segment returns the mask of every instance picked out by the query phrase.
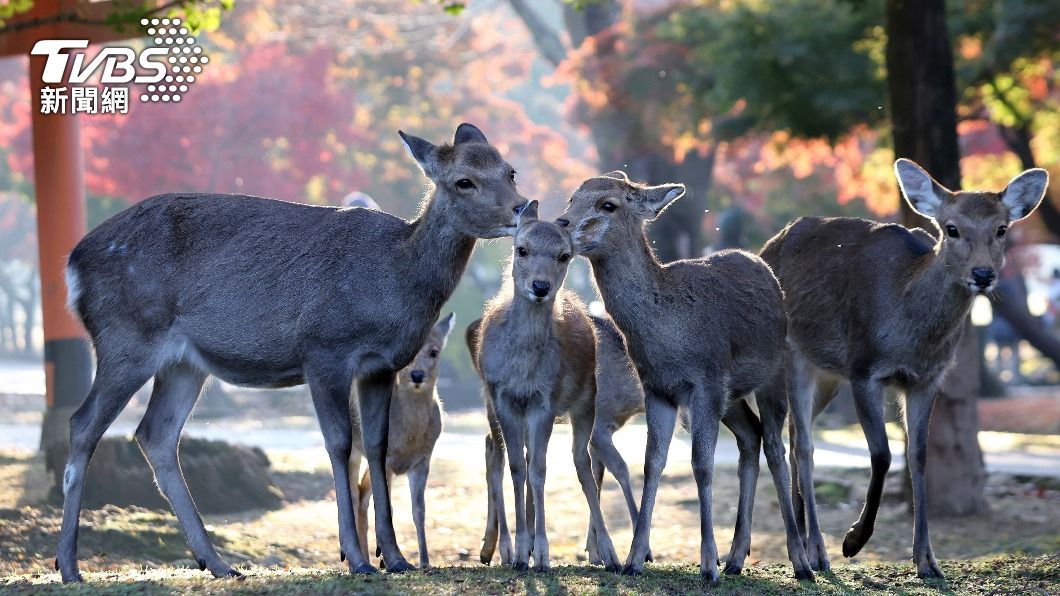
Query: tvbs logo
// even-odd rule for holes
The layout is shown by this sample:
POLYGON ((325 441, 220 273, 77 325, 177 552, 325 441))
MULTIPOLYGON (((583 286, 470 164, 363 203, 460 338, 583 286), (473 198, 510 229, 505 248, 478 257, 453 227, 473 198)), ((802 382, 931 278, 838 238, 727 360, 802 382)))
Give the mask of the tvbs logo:
POLYGON ((37 41, 30 53, 47 57, 43 71, 40 107, 42 113, 126 113, 128 109, 129 84, 147 85, 139 97, 141 102, 179 102, 209 60, 186 27, 182 27, 180 19, 141 19, 148 36, 155 44, 135 52, 132 48, 115 46, 102 48, 90 61, 86 52, 90 41, 52 39, 37 41), (85 84, 97 73, 100 87, 85 84))

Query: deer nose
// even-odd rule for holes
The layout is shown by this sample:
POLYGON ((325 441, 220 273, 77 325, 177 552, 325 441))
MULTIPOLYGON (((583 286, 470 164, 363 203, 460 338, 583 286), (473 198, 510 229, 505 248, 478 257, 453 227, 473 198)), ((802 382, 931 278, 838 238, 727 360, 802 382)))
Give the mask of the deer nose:
POLYGON ((532 282, 532 290, 535 296, 542 298, 548 295, 551 286, 549 282, 540 280, 536 280, 532 282))
POLYGON ((569 226, 569 220, 565 218, 559 218, 554 222, 558 225, 565 228, 569 226))
POLYGON ((972 268, 972 277, 975 284, 982 288, 988 287, 995 279, 995 272, 989 268, 972 268))
POLYGON ((414 370, 410 372, 410 377, 413 382, 418 384, 423 382, 426 373, 422 370, 414 370))
POLYGON ((520 215, 524 209, 528 206, 529 202, 525 201, 513 207, 513 211, 516 215, 520 215))

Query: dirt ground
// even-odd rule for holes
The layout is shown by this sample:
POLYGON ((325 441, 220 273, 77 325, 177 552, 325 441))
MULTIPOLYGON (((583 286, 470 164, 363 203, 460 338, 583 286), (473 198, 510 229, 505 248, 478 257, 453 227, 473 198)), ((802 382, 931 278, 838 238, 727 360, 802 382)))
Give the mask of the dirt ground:
MULTIPOLYGON (((207 526, 225 558, 239 567, 295 568, 340 571, 332 481, 324 452, 270 451, 274 478, 286 496, 282 510, 206 517, 207 526)), ((963 560, 1003 553, 1050 554, 1060 552, 1060 486, 1056 480, 1037 480, 994 475, 988 485, 989 512, 970 518, 931 520, 935 551, 941 560, 963 560)), ((23 452, 0 453, 0 586, 14 582, 54 582, 53 557, 61 516, 58 502, 49 500, 49 484, 40 457, 23 452)), ((82 569, 90 579, 95 574, 193 567, 180 528, 170 511, 107 507, 83 513, 79 545, 82 569)), ((483 453, 470 449, 467 453, 434 462, 427 494, 427 534, 434 566, 477 566, 486 507, 483 453)), ((891 475, 873 538, 856 560, 844 560, 839 550, 843 534, 857 516, 868 480, 867 470, 819 470, 820 518, 834 567, 877 561, 909 561, 911 554, 911 517, 898 497, 899 477, 891 475)), ((652 545, 656 561, 663 565, 689 565, 698 561, 699 544, 697 494, 689 463, 671 458, 660 493, 653 524, 652 545)), ((553 566, 581 564, 588 513, 569 459, 569 428, 560 426, 550 450, 546 504, 553 566)), ((787 562, 782 527, 770 476, 763 465, 756 501, 750 567, 787 562)), ((714 483, 715 534, 721 554, 727 552, 735 519, 737 478, 733 467, 718 467, 714 483)), ((633 533, 618 485, 609 476, 602 500, 607 521, 620 557, 624 557, 633 533)), ((398 537, 408 559, 415 562, 416 544, 405 480, 399 479, 395 486, 394 510, 398 537)), ((634 465, 636 488, 639 492, 639 466, 634 465)))

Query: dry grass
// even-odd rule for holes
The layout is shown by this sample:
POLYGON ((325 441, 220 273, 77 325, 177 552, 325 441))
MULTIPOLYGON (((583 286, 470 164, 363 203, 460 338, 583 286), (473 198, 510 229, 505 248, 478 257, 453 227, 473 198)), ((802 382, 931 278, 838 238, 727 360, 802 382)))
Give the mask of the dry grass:
MULTIPOLYGON (((158 593, 193 591, 216 593, 243 592, 487 592, 491 593, 590 592, 683 592, 699 587, 695 566, 699 550, 698 513, 695 485, 687 457, 671 456, 653 523, 652 545, 657 562, 642 580, 617 578, 584 564, 582 549, 588 514, 570 462, 568 427, 559 427, 552 446, 546 500, 553 575, 522 575, 477 563, 485 513, 484 462, 479 441, 469 441, 467 450, 444 454, 435 461, 428 489, 428 536, 433 564, 442 569, 398 577, 348 578, 338 560, 336 512, 324 453, 270 452, 278 482, 289 500, 282 510, 206 518, 212 535, 230 561, 251 571, 247 582, 212 580, 192 566, 179 526, 169 512, 111 507, 85 513, 80 538, 82 568, 93 589, 158 593)), ((927 587, 988 593, 992 578, 1006 581, 995 588, 1018 593, 1025 588, 1058 594, 1057 559, 1040 557, 1060 551, 1060 493, 1055 485, 993 477, 989 487, 990 513, 971 519, 933 519, 932 531, 936 554, 945 561, 950 583, 927 587), (988 558, 1020 552, 1020 557, 988 558)), ((819 474, 827 500, 819 512, 836 575, 823 577, 813 590, 823 593, 865 593, 894 590, 916 592, 928 589, 916 579, 911 563, 911 517, 894 495, 899 483, 892 477, 873 539, 856 560, 843 559, 839 550, 844 531, 856 517, 869 475, 864 470, 821 470, 819 474)), ((39 458, 23 454, 0 455, 0 590, 35 592, 57 588, 52 564, 61 511, 44 500, 48 485, 39 458)), ((725 578, 724 591, 777 593, 812 589, 795 583, 786 560, 783 533, 770 476, 763 465, 755 507, 752 551, 744 579, 725 578)), ((725 555, 734 525, 737 481, 733 467, 719 467, 715 481, 715 539, 725 555)), ((605 516, 621 556, 628 547, 632 532, 620 491, 609 477, 604 493, 605 516)), ((394 507, 398 538, 410 560, 415 560, 415 541, 406 483, 396 482, 394 507)), ((466 423, 456 419, 450 430, 466 423)))

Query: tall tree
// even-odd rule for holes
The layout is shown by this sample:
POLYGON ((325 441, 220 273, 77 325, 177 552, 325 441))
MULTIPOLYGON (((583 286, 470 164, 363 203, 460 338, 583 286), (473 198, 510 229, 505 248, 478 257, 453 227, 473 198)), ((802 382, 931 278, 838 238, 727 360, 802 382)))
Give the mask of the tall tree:
MULTIPOLYGON (((925 167, 939 182, 951 189, 961 188, 960 161, 957 139, 957 97, 952 48, 947 26, 944 0, 887 0, 885 25, 887 33, 886 61, 888 90, 895 156, 910 158, 925 167)), ((979 348, 976 334, 969 321, 958 351, 957 362, 949 373, 937 398, 931 420, 926 471, 929 509, 942 514, 966 515, 982 511, 985 506, 983 495, 985 473, 977 437, 978 422, 976 401, 979 395, 979 348)), ((902 222, 911 226, 921 225, 931 233, 937 232, 902 202, 902 222)))

